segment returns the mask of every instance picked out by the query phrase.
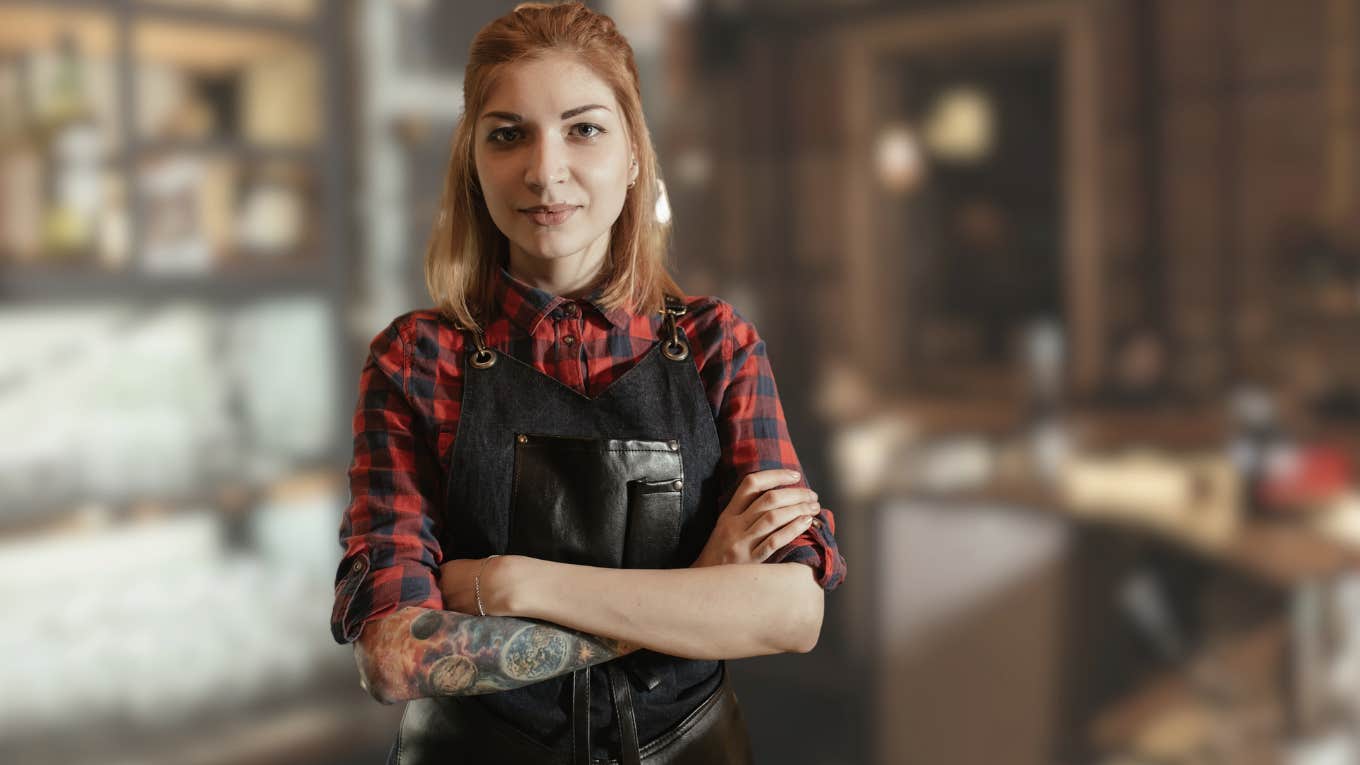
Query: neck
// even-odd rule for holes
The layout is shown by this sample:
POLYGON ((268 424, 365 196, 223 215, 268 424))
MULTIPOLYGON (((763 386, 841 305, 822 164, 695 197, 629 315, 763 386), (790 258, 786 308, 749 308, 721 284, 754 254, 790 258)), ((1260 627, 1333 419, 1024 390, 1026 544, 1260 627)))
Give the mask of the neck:
POLYGON ((606 232, 580 252, 567 256, 552 258, 529 254, 512 243, 509 249, 509 262, 507 268, 511 275, 529 285, 554 295, 572 298, 583 297, 589 293, 603 266, 608 249, 610 232, 606 232))

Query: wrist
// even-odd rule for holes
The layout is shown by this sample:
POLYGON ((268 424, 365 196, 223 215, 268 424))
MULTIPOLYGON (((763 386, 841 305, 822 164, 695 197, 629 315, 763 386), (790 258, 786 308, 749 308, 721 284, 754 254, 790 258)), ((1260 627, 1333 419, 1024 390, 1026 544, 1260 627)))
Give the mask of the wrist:
POLYGON ((488 561, 481 575, 481 588, 483 605, 488 615, 503 616, 521 616, 522 605, 519 593, 520 585, 526 565, 531 564, 534 559, 518 555, 501 555, 488 561))

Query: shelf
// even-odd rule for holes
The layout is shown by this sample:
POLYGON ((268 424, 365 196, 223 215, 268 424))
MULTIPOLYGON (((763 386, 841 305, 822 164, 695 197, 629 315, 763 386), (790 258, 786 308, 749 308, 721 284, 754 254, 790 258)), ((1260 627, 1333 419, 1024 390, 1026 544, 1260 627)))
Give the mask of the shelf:
POLYGON ((213 272, 196 275, 156 274, 99 270, 97 266, 59 265, 27 266, 0 265, 0 300, 12 302, 62 301, 96 301, 130 299, 142 301, 184 298, 194 298, 217 302, 232 302, 295 293, 321 293, 330 288, 327 277, 328 265, 324 260, 291 257, 282 261, 232 264, 213 272))
POLYGON ((119 754, 118 761, 155 765, 251 763, 258 765, 284 765, 288 763, 314 763, 381 762, 399 726, 404 705, 380 705, 359 688, 352 661, 343 663, 340 670, 329 672, 304 688, 280 699, 269 699, 245 708, 212 709, 198 714, 178 726, 132 728, 116 721, 95 720, 71 729, 24 731, 6 740, 3 752, 14 756, 13 762, 61 762, 70 765, 89 765, 110 762, 110 751, 119 754))
POLYGON ((217 26, 195 17, 184 18, 159 16, 138 17, 135 27, 133 50, 134 60, 170 65, 190 70, 216 72, 254 65, 293 55, 312 48, 311 41, 289 33, 267 28, 233 26, 217 26))
POLYGON ((309 495, 333 494, 343 500, 346 489, 332 456, 315 454, 291 456, 286 475, 267 479, 209 480, 191 492, 162 491, 140 494, 131 499, 110 500, 92 496, 34 501, 11 502, 0 515, 0 539, 39 538, 46 534, 60 533, 88 522, 90 506, 101 506, 107 510, 107 520, 116 524, 149 513, 170 517, 185 512, 196 512, 209 507, 222 514, 237 512, 243 507, 256 508, 259 501, 309 495))
POLYGON ((115 52, 116 27, 115 18, 106 3, 18 3, 0 0, 0 52, 12 52, 51 48, 60 34, 68 32, 78 39, 83 55, 110 58, 115 52))
POLYGON ((234 27, 245 30, 264 31, 306 37, 314 34, 318 2, 292 3, 300 8, 295 11, 273 12, 251 11, 239 11, 222 8, 220 2, 212 5, 205 3, 138 0, 132 3, 133 13, 143 18, 234 27))
MULTIPOLYGON (((223 155, 251 162, 281 162, 302 163, 319 161, 323 154, 319 145, 264 145, 232 138, 206 138, 202 139, 175 139, 165 140, 143 139, 136 141, 132 149, 135 158, 144 159, 175 154, 204 155, 223 155)), ((119 161, 118 157, 109 161, 119 161)))
MULTIPOLYGON (((277 13, 254 11, 235 11, 204 3, 173 2, 166 0, 136 0, 130 4, 131 13, 140 19, 203 24, 249 31, 262 31, 298 37, 309 37, 315 35, 316 2, 303 4, 312 7, 311 12, 277 13)), ((0 12, 9 13, 38 12, 47 15, 70 17, 77 14, 98 15, 110 21, 118 16, 120 9, 106 0, 0 0, 0 12)))

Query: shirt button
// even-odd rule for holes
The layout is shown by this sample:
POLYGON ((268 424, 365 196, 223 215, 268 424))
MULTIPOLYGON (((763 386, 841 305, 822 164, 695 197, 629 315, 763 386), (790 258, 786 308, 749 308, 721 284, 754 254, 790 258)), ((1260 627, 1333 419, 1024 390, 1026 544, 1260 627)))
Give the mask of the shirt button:
POLYGON ((568 335, 563 338, 563 342, 568 345, 572 345, 576 342, 576 338, 572 335, 568 335))

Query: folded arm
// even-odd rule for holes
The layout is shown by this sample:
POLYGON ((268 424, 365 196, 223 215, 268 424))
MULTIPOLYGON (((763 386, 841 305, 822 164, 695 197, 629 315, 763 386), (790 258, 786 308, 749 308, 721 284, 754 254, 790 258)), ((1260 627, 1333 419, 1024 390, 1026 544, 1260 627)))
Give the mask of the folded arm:
POLYGON ((560 563, 519 556, 503 556, 492 561, 483 578, 483 589, 491 588, 508 615, 538 619, 676 656, 695 659, 733 659, 777 653, 810 651, 818 641, 823 617, 824 592, 810 567, 802 563, 749 563, 678 569, 614 569, 560 563))
POLYGON ((424 697, 490 693, 524 686, 617 658, 638 648, 619 640, 591 635, 528 619, 497 616, 481 617, 457 612, 405 606, 391 614, 366 623, 354 648, 362 685, 378 702, 387 703, 424 697))

